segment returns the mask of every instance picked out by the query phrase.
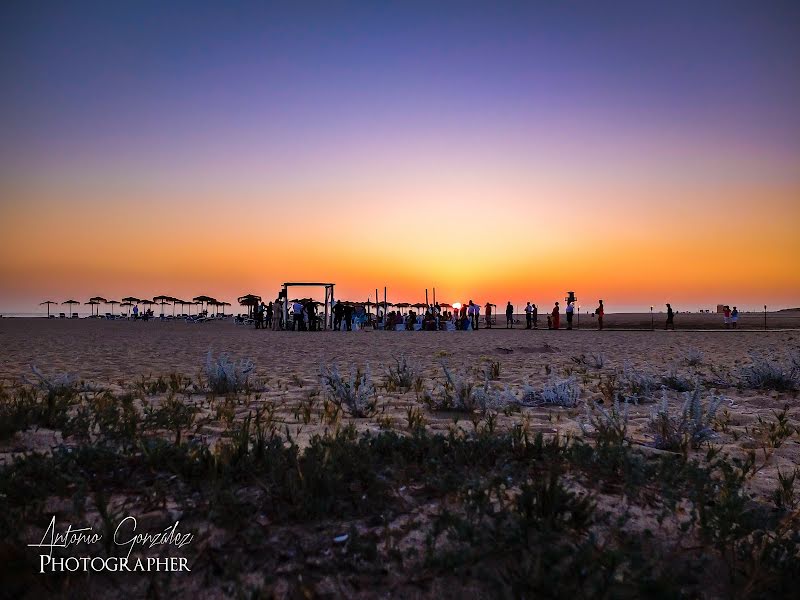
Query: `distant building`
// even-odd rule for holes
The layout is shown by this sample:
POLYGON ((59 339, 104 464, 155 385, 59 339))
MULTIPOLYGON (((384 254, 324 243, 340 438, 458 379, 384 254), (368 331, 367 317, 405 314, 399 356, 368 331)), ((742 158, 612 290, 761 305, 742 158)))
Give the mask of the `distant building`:
POLYGON ((721 304, 718 304, 716 308, 716 312, 719 314, 720 314, 724 313, 725 305, 721 304))

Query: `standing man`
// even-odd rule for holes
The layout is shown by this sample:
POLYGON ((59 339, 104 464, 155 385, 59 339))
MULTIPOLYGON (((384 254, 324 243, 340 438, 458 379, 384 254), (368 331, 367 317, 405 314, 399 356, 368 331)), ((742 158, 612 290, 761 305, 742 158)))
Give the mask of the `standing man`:
POLYGON ((599 305, 595 312, 598 318, 598 330, 603 330, 604 305, 602 299, 599 300, 599 305))
POLYGON ((273 311, 273 316, 272 327, 273 331, 279 331, 281 328, 283 317, 283 310, 284 306, 282 297, 279 295, 274 304, 273 311))
POLYGON ((273 317, 273 303, 272 301, 267 305, 266 314, 266 322, 265 324, 266 328, 272 329, 273 317))
POLYGON ((353 312, 353 306, 349 304, 344 306, 344 317, 347 331, 352 331, 353 312))
POLYGON ((667 310, 667 318, 666 322, 665 329, 666 330, 671 327, 675 331, 674 318, 674 312, 669 303, 666 304, 667 310))
POLYGON ((731 318, 731 325, 733 329, 737 329, 738 315, 738 310, 736 306, 734 306, 731 315, 730 320, 731 318))
POLYGON ((536 304, 532 304, 532 317, 533 327, 534 329, 538 329, 538 308, 536 304))
POLYGON ((572 326, 574 310, 573 302, 569 302, 565 310, 566 314, 567 322, 567 330, 572 330, 572 326))
POLYGON ((337 299, 332 307, 333 317, 333 331, 340 331, 342 322, 343 314, 343 307, 341 303, 337 299))
POLYGON ((301 331, 305 329, 305 324, 303 312, 304 308, 302 303, 298 301, 295 301, 292 306, 293 314, 293 330, 301 331))
POLYGON ((514 309, 510 301, 508 301, 506 309, 506 328, 513 328, 513 313, 514 309))
POLYGON ((533 308, 529 300, 525 308, 526 318, 526 329, 530 330, 532 327, 532 322, 533 308))
POLYGON ((492 320, 492 307, 491 303, 487 302, 485 306, 486 311, 485 318, 486 328, 489 329, 492 327, 491 318, 492 320))
POLYGON ((479 305, 475 304, 474 307, 474 329, 477 330, 479 329, 480 307, 479 305))

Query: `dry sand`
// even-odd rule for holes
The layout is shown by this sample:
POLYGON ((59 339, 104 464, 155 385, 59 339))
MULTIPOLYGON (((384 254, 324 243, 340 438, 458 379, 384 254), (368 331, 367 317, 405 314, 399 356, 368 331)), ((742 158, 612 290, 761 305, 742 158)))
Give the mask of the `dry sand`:
MULTIPOLYGON (((501 362, 501 375, 494 385, 518 391, 526 383, 538 388, 553 377, 575 373, 582 382, 582 400, 603 398, 596 384, 600 374, 609 375, 627 366, 661 377, 674 368, 684 377, 727 378, 734 382, 736 372, 756 355, 783 362, 800 346, 800 331, 594 331, 496 329, 473 332, 273 332, 235 325, 231 320, 204 323, 83 320, 5 319, 0 320, 0 378, 12 383, 30 375, 32 364, 48 375, 70 372, 97 386, 119 390, 139 380, 179 373, 199 381, 208 351, 254 360, 257 378, 266 390, 251 399, 253 403, 274 402, 283 421, 301 431, 301 440, 325 428, 315 420, 303 425, 296 416, 296 408, 319 388, 319 366, 335 363, 343 370, 370 365, 383 416, 391 416, 399 427, 405 425, 407 407, 419 404, 431 429, 447 429, 459 415, 426 412, 413 391, 390 393, 380 387, 386 367, 403 354, 423 368, 426 388, 442 379, 442 361, 458 371, 476 372, 489 358, 501 362), (575 364, 573 356, 601 354, 606 362, 600 370, 575 364), (698 368, 686 366, 686 353, 691 349, 701 350, 705 358, 698 368)), ((723 434, 719 441, 736 449, 747 445, 748 429, 760 416, 767 418, 788 404, 792 421, 797 423, 800 412, 795 393, 745 390, 732 387, 718 390, 729 399, 724 404, 739 432, 737 441, 723 434)), ((534 429, 577 433, 584 410, 539 408, 523 410, 534 429)), ((644 404, 633 409, 634 435, 643 443, 649 442, 646 434, 635 427, 645 423, 653 404, 644 404)), ((779 453, 789 462, 795 462, 799 445, 793 442, 779 453)), ((376 419, 356 419, 359 429, 378 429, 376 419)), ((502 427, 520 419, 519 414, 498 417, 502 427)), ((20 440, 15 440, 15 450, 20 450, 20 440)))
MULTIPOLYGON (((473 426, 465 415, 429 412, 413 392, 388 392, 382 386, 384 369, 403 354, 424 368, 426 388, 441 379, 441 362, 474 373, 488 358, 501 362, 500 378, 492 384, 517 390, 526 383, 540 388, 548 379, 574 373, 582 385, 579 408, 527 408, 497 417, 499 429, 524 421, 532 431, 581 434, 579 423, 584 417, 584 400, 600 400, 599 376, 611 376, 625 365, 661 377, 674 368, 683 376, 735 381, 737 371, 750 362, 751 353, 784 363, 800 346, 800 331, 662 331, 537 331, 496 329, 473 332, 271 332, 235 325, 231 320, 205 323, 83 320, 1 319, 0 324, 0 378, 9 384, 29 375, 32 364, 48 375, 70 372, 99 387, 124 390, 136 381, 178 372, 198 381, 208 352, 252 359, 264 388, 235 409, 240 417, 262 402, 275 405, 277 417, 301 443, 330 425, 316 417, 305 423, 296 410, 319 390, 318 372, 321 364, 337 363, 342 369, 370 364, 380 403, 380 418, 351 419, 360 430, 377 429, 390 418, 398 429, 405 429, 407 407, 418 406, 432 430, 445 430, 455 426, 470 430, 473 426), (572 358, 599 354, 605 359, 602 368, 582 367, 572 358), (703 352, 702 365, 688 367, 686 357, 691 348, 703 352)), ((774 420, 774 413, 789 405, 789 419, 796 426, 800 420, 797 392, 754 391, 732 387, 717 390, 727 397, 718 415, 728 422, 713 441, 734 456, 759 447, 764 437, 756 428, 759 418, 774 420)), ((766 503, 776 486, 778 469, 788 473, 798 462, 800 444, 796 435, 775 451, 769 462, 749 484, 749 492, 766 503)), ((44 431, 25 431, 0 445, 0 462, 7 462, 13 455, 62 443, 59 433, 44 431)), ((631 408, 631 438, 645 450, 650 441, 645 425, 654 405, 644 404, 631 408)), ((225 431, 221 423, 209 423, 194 434, 210 440, 225 431)), ((211 591, 197 597, 214 597, 211 591)), ((678 393, 670 394, 679 403, 678 393)))

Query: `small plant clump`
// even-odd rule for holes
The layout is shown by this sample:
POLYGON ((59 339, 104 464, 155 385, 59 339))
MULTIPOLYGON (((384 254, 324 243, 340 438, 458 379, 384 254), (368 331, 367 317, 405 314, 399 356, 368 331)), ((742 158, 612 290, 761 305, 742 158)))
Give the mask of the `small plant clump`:
POLYGON ((567 408, 573 408, 577 406, 580 398, 580 386, 577 380, 573 375, 565 379, 552 379, 544 385, 541 390, 537 390, 530 385, 526 385, 523 389, 522 404, 530 406, 557 406, 567 408))
POLYGON ((715 414, 724 398, 720 396, 712 396, 706 404, 702 403, 700 387, 698 385, 692 393, 684 393, 685 400, 680 413, 670 412, 668 395, 666 391, 662 391, 662 399, 657 408, 651 415, 647 426, 654 438, 654 445, 657 449, 685 452, 688 448, 697 449, 702 443, 716 435, 713 429, 715 414))
POLYGON ((629 364, 625 364, 619 379, 620 386, 633 396, 632 401, 637 404, 640 401, 645 401, 652 400, 657 390, 661 389, 661 381, 652 374, 638 371, 632 368, 629 364))
POLYGON ((247 390, 250 382, 249 378, 255 367, 253 360, 247 359, 231 360, 229 356, 224 353, 215 358, 210 350, 207 355, 205 367, 205 374, 207 381, 208 391, 219 394, 234 393, 247 390))
POLYGON ((752 363, 740 370, 739 378, 742 386, 748 388, 781 391, 794 391, 800 387, 800 367, 794 358, 790 360, 788 365, 782 365, 776 361, 771 360, 758 356, 752 356, 752 363))
POLYGON ((407 391, 413 387, 420 387, 422 382, 421 368, 417 365, 412 363, 404 354, 399 357, 394 359, 395 365, 390 367, 385 371, 387 390, 392 391, 396 389, 401 389, 407 391))
POLYGON ((359 368, 351 367, 349 379, 345 379, 340 373, 337 364, 327 366, 320 365, 320 381, 322 386, 326 391, 331 401, 339 407, 347 411, 350 416, 358 418, 370 417, 377 412, 377 400, 375 388, 371 380, 371 372, 368 363, 363 373, 359 368))
POLYGON ((685 361, 688 366, 699 366, 703 361, 704 357, 704 353, 700 350, 693 347, 687 349, 685 357, 685 361))
POLYGON ((424 390, 422 398, 431 411, 451 411, 472 413, 477 412, 485 412, 488 400, 490 393, 487 379, 481 387, 469 379, 466 372, 454 373, 446 364, 442 362, 444 381, 440 382, 433 392, 424 390))

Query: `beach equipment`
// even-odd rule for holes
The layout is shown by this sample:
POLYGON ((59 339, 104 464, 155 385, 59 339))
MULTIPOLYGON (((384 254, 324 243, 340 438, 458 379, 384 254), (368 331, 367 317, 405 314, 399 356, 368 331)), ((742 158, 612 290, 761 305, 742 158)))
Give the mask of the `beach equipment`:
MULTIPOLYGON (((101 304, 101 303, 92 299, 91 299, 87 302, 83 304, 88 305, 90 305, 91 315, 94 316, 94 306, 101 304)), ((99 308, 98 310, 98 315, 99 313, 99 308)))
POLYGON ((108 300, 107 303, 111 305, 111 312, 112 318, 114 315, 114 306, 115 304, 119 304, 121 303, 115 300, 108 300))
POLYGON ((53 304, 58 304, 58 302, 47 300, 48 301, 41 302, 40 305, 47 305, 47 317, 50 318, 50 305, 53 304))
POLYGON ((72 313, 72 305, 78 305, 82 304, 78 301, 74 300, 66 300, 68 301, 64 301, 60 304, 65 304, 69 306, 70 308, 71 318, 77 318, 77 313, 72 313))

